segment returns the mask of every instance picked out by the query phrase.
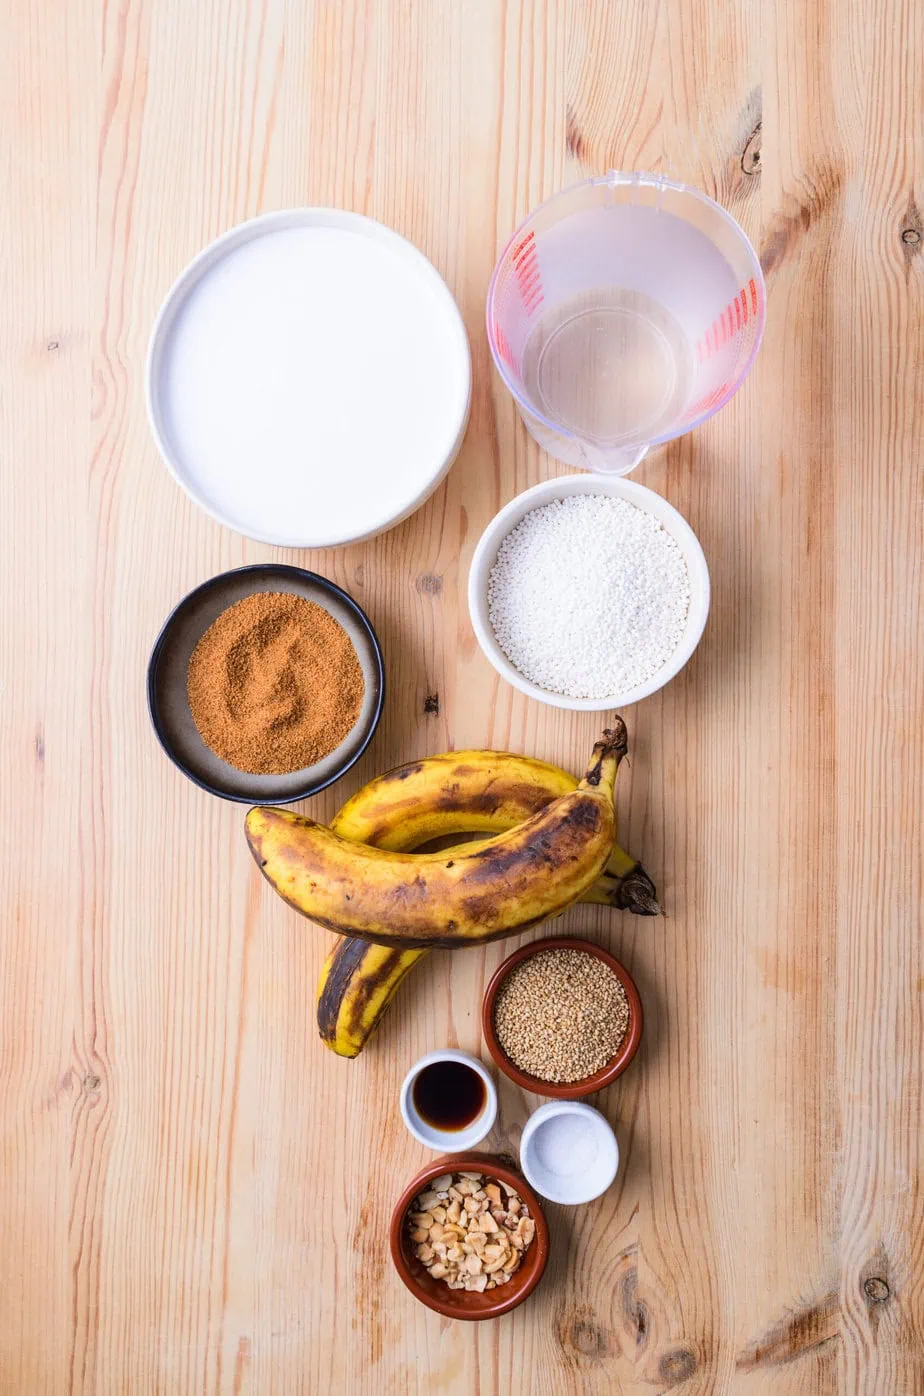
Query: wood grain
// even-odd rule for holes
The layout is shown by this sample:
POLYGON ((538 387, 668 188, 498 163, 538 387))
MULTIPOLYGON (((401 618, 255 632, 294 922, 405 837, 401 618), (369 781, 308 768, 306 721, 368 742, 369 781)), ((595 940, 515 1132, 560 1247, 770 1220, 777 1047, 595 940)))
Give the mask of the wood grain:
MULTIPOLYGON (((0 800, 7 843, 0 871, 0 1393, 495 1393, 650 1392, 912 1396, 924 1371, 924 1230, 922 1226, 922 546, 924 10, 913 0, 806 5, 796 0, 666 0, 656 7, 582 0, 83 0, 25 0, 3 12, 0 216, 0 531, 5 581, 0 639, 0 800), (391 1202, 423 1157, 396 1119, 397 1086, 415 1056, 446 1042, 479 1049, 478 1007, 486 978, 509 946, 427 958, 358 1062, 337 1061, 316 1042, 313 990, 325 940, 270 896, 245 851, 239 812, 198 792, 165 762, 148 727, 142 682, 149 648, 164 615, 188 588, 227 566, 274 557, 318 567, 358 596, 383 637, 391 698, 373 747, 346 780, 311 805, 321 817, 386 765, 450 746, 501 745, 579 768, 595 734, 595 719, 535 706, 498 681, 476 648, 463 598, 468 564, 482 526, 513 493, 559 470, 527 437, 491 367, 482 324, 485 289, 498 248, 534 203, 569 181, 613 167, 661 169, 712 192, 759 243, 769 285, 768 335, 749 384, 714 420, 644 462, 637 474, 689 517, 710 559, 714 591, 710 626, 693 662, 665 692, 627 713, 633 754, 619 793, 621 831, 655 876, 669 915, 654 924, 582 906, 566 922, 607 942, 633 969, 646 1006, 646 1036, 635 1067, 599 1101, 617 1128, 624 1161, 615 1187, 591 1208, 548 1208, 554 1251, 546 1280, 526 1307, 491 1325, 456 1326, 416 1306, 392 1273, 384 1241, 391 1202), (331 203, 379 217, 413 239, 446 275, 468 322, 475 371, 471 429, 448 482, 410 521, 363 547, 300 555, 256 546, 216 526, 175 488, 150 443, 141 394, 145 344, 158 303, 180 267, 209 238, 255 212, 301 203, 331 203)), ((504 1082, 495 1147, 512 1152, 532 1101, 504 1082)))

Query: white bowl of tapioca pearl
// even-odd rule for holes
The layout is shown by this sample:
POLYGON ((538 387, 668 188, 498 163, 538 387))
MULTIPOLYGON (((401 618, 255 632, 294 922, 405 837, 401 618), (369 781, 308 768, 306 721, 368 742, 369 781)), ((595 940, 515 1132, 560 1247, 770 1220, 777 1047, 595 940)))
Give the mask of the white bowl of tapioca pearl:
POLYGON ((470 616, 481 649, 499 674, 520 691, 547 704, 568 710, 605 711, 638 702, 663 688, 688 662, 702 636, 709 610, 710 587, 707 563, 698 540, 686 520, 661 495, 625 478, 584 474, 547 481, 519 495, 495 516, 480 538, 471 566, 468 593, 470 616))

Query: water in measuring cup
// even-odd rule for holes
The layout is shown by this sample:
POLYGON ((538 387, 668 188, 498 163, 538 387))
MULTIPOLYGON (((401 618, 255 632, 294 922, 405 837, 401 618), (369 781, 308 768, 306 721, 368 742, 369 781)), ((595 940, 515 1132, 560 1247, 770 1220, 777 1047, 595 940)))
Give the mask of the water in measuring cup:
POLYGON ((670 430, 682 413, 690 397, 695 369, 692 346, 676 318, 659 302, 644 293, 615 285, 580 293, 554 305, 541 318, 526 342, 521 365, 526 392, 547 416, 580 437, 600 443, 643 442, 670 430))

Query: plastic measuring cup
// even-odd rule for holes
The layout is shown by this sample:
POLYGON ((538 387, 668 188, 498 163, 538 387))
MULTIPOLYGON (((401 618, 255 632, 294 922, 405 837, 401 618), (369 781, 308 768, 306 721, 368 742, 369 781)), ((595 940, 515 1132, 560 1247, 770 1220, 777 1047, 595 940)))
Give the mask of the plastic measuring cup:
POLYGON ((699 191, 653 174, 613 172, 575 185, 541 204, 514 233, 497 263, 487 296, 487 328, 492 354, 531 434, 550 454, 574 466, 615 475, 630 472, 651 447, 691 430, 721 408, 743 382, 757 354, 765 319, 765 287, 757 255, 743 230, 723 208, 699 191))

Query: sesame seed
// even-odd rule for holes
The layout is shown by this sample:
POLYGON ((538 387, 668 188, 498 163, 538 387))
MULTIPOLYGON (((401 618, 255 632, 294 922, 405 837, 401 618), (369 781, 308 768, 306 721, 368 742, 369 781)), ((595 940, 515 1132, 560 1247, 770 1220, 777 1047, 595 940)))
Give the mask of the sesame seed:
POLYGON ((495 1002, 494 1023, 499 1043, 512 1062, 524 1072, 548 1083, 569 1084, 584 1079, 603 1068, 616 1055, 628 1031, 630 1015, 628 1001, 622 982, 610 967, 590 953, 569 948, 540 951, 515 966, 503 980, 495 1002))

